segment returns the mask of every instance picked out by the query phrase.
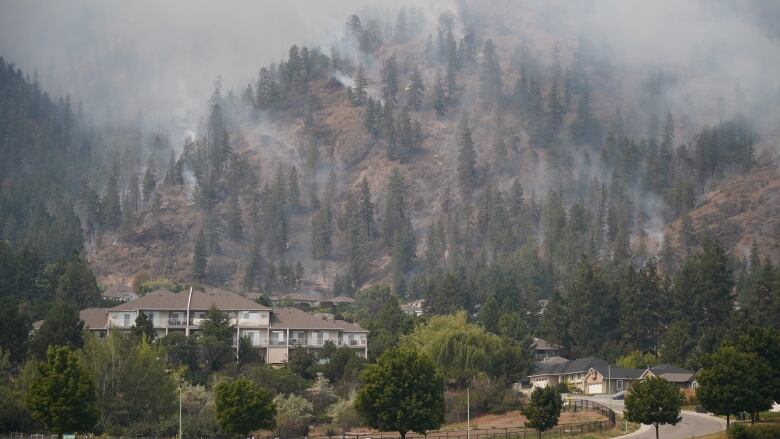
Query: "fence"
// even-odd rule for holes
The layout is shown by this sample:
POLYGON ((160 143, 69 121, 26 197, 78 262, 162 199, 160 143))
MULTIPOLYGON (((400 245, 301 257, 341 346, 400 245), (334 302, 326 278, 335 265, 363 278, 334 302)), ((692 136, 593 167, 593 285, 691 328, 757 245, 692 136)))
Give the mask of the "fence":
MULTIPOLYGON (((607 418, 603 420, 561 424, 542 433, 543 438, 552 439, 575 436, 587 433, 609 430, 615 427, 615 412, 603 405, 589 400, 571 399, 566 399, 562 410, 571 412, 586 411, 594 411, 607 418)), ((437 431, 431 431, 424 435, 410 432, 406 435, 406 439, 530 439, 537 438, 538 434, 536 429, 521 427, 506 427, 502 428, 477 428, 469 430, 437 431)), ((382 433, 350 433, 328 436, 311 436, 302 439, 401 439, 398 434, 390 432, 382 433)), ((13 433, 9 434, 0 434, 0 439, 57 439, 57 435, 49 435, 13 433)), ((280 439, 273 436, 254 436, 253 439, 280 439)), ((156 439, 174 439, 158 437, 156 439)), ((219 438, 200 438, 204 439, 221 439, 219 438)), ((302 438, 283 438, 287 439, 300 439, 302 438)))

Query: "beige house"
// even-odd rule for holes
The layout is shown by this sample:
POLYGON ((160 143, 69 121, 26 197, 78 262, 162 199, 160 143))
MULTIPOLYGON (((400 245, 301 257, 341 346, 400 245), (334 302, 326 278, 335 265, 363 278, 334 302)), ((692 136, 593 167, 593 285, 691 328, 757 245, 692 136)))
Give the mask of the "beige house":
POLYGON ((329 341, 337 346, 347 346, 363 357, 367 357, 367 340, 368 332, 357 325, 334 319, 324 319, 293 308, 269 308, 239 295, 227 292, 212 292, 186 291, 175 293, 163 290, 159 290, 132 301, 104 310, 103 319, 99 318, 101 312, 95 311, 88 325, 92 331, 130 330, 141 311, 149 316, 158 335, 163 336, 176 332, 192 335, 197 333, 209 309, 214 307, 226 313, 235 329, 233 345, 237 346, 238 337, 248 337, 254 347, 258 349, 268 364, 279 364, 287 362, 290 347, 303 346, 309 349, 320 349, 329 341))
POLYGON ((635 382, 641 379, 645 369, 622 368, 613 366, 602 366, 593 366, 586 375, 583 389, 585 393, 590 395, 603 394, 613 394, 619 392, 628 390, 635 382))
POLYGON ((541 361, 535 362, 534 373, 528 377, 533 388, 540 387, 556 386, 563 383, 576 388, 583 392, 586 392, 586 382, 585 378, 592 368, 597 367, 607 367, 608 363, 604 360, 593 357, 589 357, 573 360, 568 360, 561 357, 551 357, 541 361))

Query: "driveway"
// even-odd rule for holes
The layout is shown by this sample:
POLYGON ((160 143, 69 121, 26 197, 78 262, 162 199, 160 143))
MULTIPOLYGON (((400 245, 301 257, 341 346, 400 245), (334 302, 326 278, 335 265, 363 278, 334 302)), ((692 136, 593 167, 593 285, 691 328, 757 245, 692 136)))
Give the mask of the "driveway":
MULTIPOLYGON (((668 425, 664 425, 659 428, 659 437, 663 439, 688 439, 696 437, 719 432, 725 430, 726 423, 725 420, 710 415, 687 411, 681 411, 682 421, 674 426, 668 425)), ((629 439, 655 439, 655 427, 643 425, 640 429, 633 433, 618 437, 629 439)), ((624 403, 622 400, 613 400, 610 405, 614 411, 622 414, 624 403)), ((610 404, 609 399, 605 396, 584 397, 593 400, 607 406, 610 404)))

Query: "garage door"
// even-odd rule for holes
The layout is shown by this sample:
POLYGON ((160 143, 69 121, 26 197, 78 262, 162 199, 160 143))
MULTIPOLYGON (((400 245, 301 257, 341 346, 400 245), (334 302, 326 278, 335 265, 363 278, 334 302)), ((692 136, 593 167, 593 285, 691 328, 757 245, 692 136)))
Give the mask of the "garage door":
POLYGON ((603 393, 603 385, 600 383, 596 384, 588 384, 588 394, 599 394, 603 393))

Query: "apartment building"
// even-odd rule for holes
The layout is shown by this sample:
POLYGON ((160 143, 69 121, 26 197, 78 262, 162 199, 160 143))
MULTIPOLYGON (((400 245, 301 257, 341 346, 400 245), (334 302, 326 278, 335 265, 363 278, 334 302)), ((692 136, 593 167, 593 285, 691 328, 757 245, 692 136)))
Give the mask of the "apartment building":
POLYGON ((210 292, 186 291, 175 293, 163 290, 158 290, 131 301, 104 310, 106 317, 104 326, 94 321, 90 325, 90 330, 97 331, 128 330, 132 327, 139 312, 144 312, 149 316, 159 337, 176 332, 193 335, 198 332, 208 310, 214 307, 226 313, 235 329, 234 347, 240 337, 248 337, 269 364, 281 364, 287 361, 290 349, 299 346, 309 349, 321 349, 328 342, 353 349, 359 356, 367 357, 367 331, 357 325, 339 320, 321 318, 293 308, 271 308, 260 304, 234 293, 215 291, 210 292))

